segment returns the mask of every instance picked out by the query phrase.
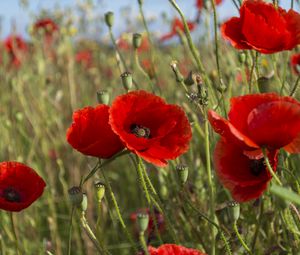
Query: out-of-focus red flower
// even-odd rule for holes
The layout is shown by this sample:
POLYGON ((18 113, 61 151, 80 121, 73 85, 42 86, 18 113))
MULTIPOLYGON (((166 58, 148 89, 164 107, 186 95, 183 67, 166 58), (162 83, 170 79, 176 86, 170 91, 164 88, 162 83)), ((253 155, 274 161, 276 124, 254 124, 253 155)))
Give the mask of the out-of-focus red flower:
POLYGON ((155 69, 150 60, 148 59, 143 59, 141 62, 142 67, 143 67, 151 79, 154 77, 155 73, 155 69))
MULTIPOLYGON (((155 225, 154 220, 152 216, 151 212, 149 208, 145 208, 143 209, 139 209, 138 211, 131 214, 130 218, 135 224, 137 220, 137 215, 140 213, 144 213, 148 214, 149 218, 148 231, 148 240, 151 240, 155 235, 155 225)), ((155 219, 157 226, 159 232, 162 233, 165 228, 165 224, 163 215, 158 211, 156 210, 154 210, 155 219)))
POLYGON ((20 211, 28 207, 36 200, 41 196, 46 185, 44 181, 33 169, 29 167, 24 164, 17 162, 0 162, 0 209, 8 211, 20 211))
POLYGON ((149 247, 148 248, 150 255, 207 255, 195 249, 193 249, 184 247, 184 246, 172 244, 163 244, 165 245, 161 245, 159 248, 149 247))
MULTIPOLYGON (((196 0, 196 6, 199 11, 203 9, 205 0, 196 0)), ((215 0, 215 4, 217 5, 221 4, 223 0, 215 0)), ((207 0, 209 1, 211 0, 207 0)))
POLYGON ((276 159, 278 149, 282 148, 291 153, 300 153, 300 103, 291 97, 283 97, 273 93, 265 93, 242 96, 231 99, 231 108, 228 115, 229 121, 223 118, 213 111, 208 111, 208 118, 214 130, 222 136, 215 150, 215 161, 218 174, 223 185, 231 191, 233 196, 237 201, 242 202, 259 197, 265 189, 271 177, 264 165, 262 148, 266 148, 271 163, 276 171, 277 157, 276 159))
MULTIPOLYGON (((160 41, 165 41, 172 38, 178 34, 178 30, 179 31, 183 32, 184 30, 184 25, 180 19, 176 17, 173 21, 171 27, 171 31, 168 33, 164 35, 160 38, 160 41)), ((194 22, 187 22, 189 30, 192 31, 195 29, 197 24, 194 22)))
POLYGON ((75 57, 75 61, 80 64, 86 68, 90 68, 92 65, 92 53, 91 51, 87 49, 88 50, 81 50, 76 53, 75 57))
POLYGON ((290 50, 296 47, 300 42, 300 14, 293 10, 286 11, 280 7, 276 8, 272 4, 259 0, 244 0, 240 10, 240 17, 233 17, 222 25, 221 30, 223 37, 229 40, 234 47, 238 49, 253 49, 265 54, 269 54, 285 50, 290 50))
POLYGON ((115 154, 123 149, 124 147, 118 136, 113 132, 108 122, 109 118, 109 106, 105 105, 99 105, 94 108, 92 107, 86 107, 77 111, 73 113, 73 122, 67 131, 66 139, 73 148, 86 155, 102 158, 109 158, 115 154))
MULTIPOLYGON (((225 138, 221 138, 217 144, 214 153, 214 161, 217 174, 222 184, 228 189, 229 189, 234 199, 239 202, 245 202, 260 197, 266 188, 269 182, 272 178, 272 176, 269 172, 265 164, 263 155, 258 156, 260 157, 251 158, 245 154, 243 150, 230 141, 226 140, 225 138)), ((276 171, 277 163, 277 150, 269 152, 268 157, 274 171, 276 171)))
POLYGON ((24 58, 24 57, 28 50, 28 47, 26 43, 21 36, 17 35, 11 35, 7 37, 4 42, 5 49, 8 54, 10 57, 11 64, 15 66, 15 67, 19 67, 21 64, 24 58))
POLYGON ((296 74, 300 75, 300 53, 296 54, 295 54, 291 56, 291 65, 293 69, 293 70, 295 73, 296 74))
POLYGON ((134 91, 120 96, 115 99, 110 110, 110 119, 109 121, 114 132, 119 135, 120 139, 125 143, 126 147, 147 161, 158 166, 163 166, 167 165, 167 160, 176 158, 187 151, 192 134, 189 122, 184 112, 179 106, 168 104, 161 98, 145 91, 134 91))
POLYGON ((55 33, 59 30, 59 28, 57 24, 50 18, 45 18, 37 21, 34 25, 34 31, 39 33, 42 32, 45 38, 48 43, 52 42, 54 34, 55 33))

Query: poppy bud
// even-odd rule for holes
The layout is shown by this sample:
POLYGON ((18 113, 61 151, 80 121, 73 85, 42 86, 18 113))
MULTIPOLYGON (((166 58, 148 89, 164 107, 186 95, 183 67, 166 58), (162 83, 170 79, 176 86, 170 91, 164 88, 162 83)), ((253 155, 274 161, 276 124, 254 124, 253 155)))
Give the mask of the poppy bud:
POLYGON ((258 88, 261 94, 262 93, 273 92, 277 90, 276 85, 273 83, 276 83, 273 78, 273 74, 269 74, 271 75, 259 77, 257 80, 258 88))
POLYGON ((113 26, 114 20, 114 13, 112 12, 108 12, 106 13, 105 14, 105 21, 107 26, 111 28, 113 26))
POLYGON ((132 42, 134 49, 138 49, 141 45, 142 41, 142 38, 141 34, 137 33, 134 33, 132 38, 132 42))
POLYGON ((110 96, 107 90, 100 90, 102 91, 97 91, 97 99, 98 103, 103 104, 109 105, 107 104, 109 104, 110 96))
POLYGON ((229 218, 232 222, 236 222, 239 218, 240 214, 240 207, 239 203, 238 203, 235 201, 229 201, 227 204, 227 210, 229 217, 229 218))
POLYGON ((196 74, 192 71, 190 71, 188 75, 184 81, 185 85, 187 86, 191 86, 195 84, 196 82, 196 74))
POLYGON ((137 223, 140 234, 141 233, 145 232, 145 230, 147 230, 149 222, 149 215, 145 213, 139 213, 137 216, 137 223))
POLYGON ((244 64, 246 60, 246 54, 244 52, 240 52, 238 55, 238 59, 240 63, 240 64, 244 64))
POLYGON ((87 195, 84 193, 82 193, 83 197, 81 204, 81 208, 82 212, 85 212, 87 210, 88 202, 87 195))
POLYGON ((69 198, 73 206, 78 206, 76 207, 80 206, 81 203, 83 199, 83 194, 80 187, 75 186, 73 187, 68 190, 69 198))
POLYGON ((138 4, 141 5, 143 4, 143 0, 138 0, 138 4))
POLYGON ((121 77, 123 85, 126 90, 130 90, 132 87, 133 80, 132 79, 132 74, 129 72, 125 72, 121 74, 121 77))
POLYGON ((183 164, 180 164, 176 166, 176 168, 178 175, 180 181, 182 185, 186 183, 188 176, 188 166, 183 164))
POLYGON ((95 182, 94 187, 95 185, 97 198, 99 203, 101 203, 102 200, 104 196, 105 192, 105 186, 102 182, 98 181, 99 182, 95 182))
POLYGON ((184 77, 183 76, 180 72, 177 66, 177 61, 171 61, 170 65, 175 75, 177 83, 178 82, 182 82, 184 81, 184 77))

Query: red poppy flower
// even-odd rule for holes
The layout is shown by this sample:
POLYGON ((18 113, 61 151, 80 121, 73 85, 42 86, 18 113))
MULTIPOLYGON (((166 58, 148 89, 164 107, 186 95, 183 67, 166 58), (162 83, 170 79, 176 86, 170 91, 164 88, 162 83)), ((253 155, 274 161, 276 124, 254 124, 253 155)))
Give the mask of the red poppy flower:
POLYGON ((295 54, 291 56, 291 65, 293 69, 293 70, 295 73, 296 74, 300 75, 300 53, 296 54, 295 54))
POLYGON ((82 51, 78 51, 75 56, 75 61, 80 64, 87 68, 91 67, 92 65, 92 52, 89 50, 80 50, 82 51))
MULTIPOLYGON (((229 140, 229 141, 222 137, 217 144, 214 153, 214 161, 217 174, 222 184, 228 189, 229 189, 234 199, 239 202, 245 202, 260 197, 263 192, 267 187, 268 184, 272 177, 265 164, 263 155, 253 158, 229 140)), ((274 150, 268 153, 268 157, 274 171, 276 171, 278 150, 274 150)))
POLYGON ((28 207, 36 200, 41 196, 46 185, 43 179, 32 169, 24 164, 17 162, 0 162, 0 209, 8 211, 20 211, 28 207))
POLYGON ((247 151, 255 151, 262 147, 265 147, 269 150, 276 150, 283 147, 287 151, 291 153, 300 153, 300 147, 299 139, 300 133, 300 103, 291 97, 283 97, 273 93, 266 93, 264 94, 255 94, 238 97, 231 99, 231 108, 229 114, 229 120, 224 119, 213 111, 209 111, 208 116, 209 120, 215 131, 228 140, 247 151))
POLYGON ((222 25, 221 30, 223 37, 229 40, 234 47, 238 49, 254 49, 261 53, 268 54, 285 50, 290 50, 296 47, 300 42, 300 14, 292 10, 286 11, 280 7, 276 8, 272 4, 259 0, 244 0, 240 10, 240 17, 233 17, 222 25))
MULTIPOLYGON (((131 214, 130 217, 131 221, 132 221, 135 223, 137 220, 137 215, 140 213, 144 213, 148 214, 149 218, 148 229, 148 240, 152 239, 154 237, 155 233, 155 226, 154 219, 149 208, 145 208, 147 209, 140 209, 136 212, 131 214)), ((165 226, 164 218, 163 216, 158 210, 154 209, 154 213, 156 222, 157 223, 158 231, 161 232, 164 230, 165 226)), ((138 233, 138 229, 137 231, 137 235, 138 233)))
POLYGON ((58 31, 58 26, 52 19, 48 18, 38 20, 34 25, 34 29, 36 33, 37 32, 40 31, 44 33, 44 34, 48 40, 51 40, 54 33, 58 31))
POLYGON ((73 123, 69 128, 66 136, 67 140, 72 147, 82 153, 86 155, 102 158, 109 158, 124 148, 120 140, 116 134, 112 130, 108 123, 109 117, 109 106, 105 105, 99 105, 96 107, 86 107, 77 111, 73 113, 73 123))
MULTIPOLYGON (((197 0, 196 3, 196 7, 197 7, 199 11, 203 9, 205 0, 197 0)), ((217 5, 221 4, 223 0, 215 0, 215 4, 217 5)), ((207 0, 209 1, 211 0, 207 0)))
POLYGON ((134 91, 120 96, 115 99, 110 110, 110 119, 109 121, 114 132, 119 135, 120 139, 124 142, 127 148, 143 158, 147 161, 159 166, 163 166, 167 165, 167 160, 176 158, 187 151, 191 137, 191 128, 187 118, 184 112, 179 106, 168 104, 161 98, 145 91, 134 91))
POLYGON ((4 43, 5 49, 6 51, 9 55, 11 60, 11 64, 15 66, 15 67, 19 67, 21 64, 25 54, 28 50, 28 47, 26 43, 22 38, 21 36, 16 35, 12 35, 8 37, 7 37, 4 43))
MULTIPOLYGON (((165 41, 172 38, 178 34, 178 31, 180 31, 184 32, 184 25, 180 19, 176 17, 173 21, 171 27, 171 32, 168 33, 164 35, 160 38, 160 41, 165 41)), ((190 31, 193 31, 195 29, 196 25, 196 23, 192 22, 187 22, 188 27, 190 31)))
POLYGON ((151 246, 148 248, 150 255, 207 255, 197 250, 178 245, 172 244, 165 244, 163 245, 162 245, 158 248, 151 247, 151 246))

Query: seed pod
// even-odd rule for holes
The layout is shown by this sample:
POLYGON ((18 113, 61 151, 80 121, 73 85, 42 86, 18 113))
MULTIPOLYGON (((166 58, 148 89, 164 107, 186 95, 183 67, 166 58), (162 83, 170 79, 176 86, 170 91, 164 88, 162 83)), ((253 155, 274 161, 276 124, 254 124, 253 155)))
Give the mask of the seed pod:
POLYGON ((226 206, 228 213, 229 217, 232 222, 236 222, 239 218, 240 214, 240 207, 239 203, 238 203, 235 201, 229 201, 227 204, 227 208, 226 206))
POLYGON ((149 215, 145 213, 139 213, 137 216, 137 223, 139 231, 140 232, 142 233, 146 231, 144 230, 147 230, 149 222, 149 215))
POLYGON ((107 90, 100 90, 102 91, 97 91, 97 99, 98 103, 103 104, 107 104, 105 105, 109 104, 110 96, 107 90))
POLYGON ((132 42, 134 49, 138 49, 141 45, 142 41, 142 38, 141 34, 137 33, 134 33, 132 38, 132 42))
POLYGON ((133 82, 132 78, 132 74, 129 72, 125 72, 121 74, 121 77, 123 85, 126 90, 130 90, 132 87, 133 82))
POLYGON ((114 22, 114 13, 112 12, 108 12, 106 13, 105 14, 105 21, 107 26, 111 28, 113 26, 114 22))
POLYGON ((95 185, 97 198, 99 203, 101 203, 103 198, 105 194, 105 186, 102 182, 98 181, 99 182, 95 182, 94 187, 95 185))
POLYGON ((181 185, 184 185, 186 183, 188 176, 188 166, 183 164, 180 164, 176 166, 176 168, 178 175, 181 185))

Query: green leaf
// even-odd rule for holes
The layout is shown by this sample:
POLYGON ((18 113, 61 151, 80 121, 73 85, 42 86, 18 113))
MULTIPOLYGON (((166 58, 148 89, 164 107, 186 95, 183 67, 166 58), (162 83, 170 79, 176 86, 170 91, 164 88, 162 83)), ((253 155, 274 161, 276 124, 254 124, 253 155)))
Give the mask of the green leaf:
POLYGON ((273 184, 270 188, 270 192, 275 195, 287 201, 292 202, 296 204, 300 205, 300 195, 299 195, 293 191, 287 188, 276 185, 273 184))

